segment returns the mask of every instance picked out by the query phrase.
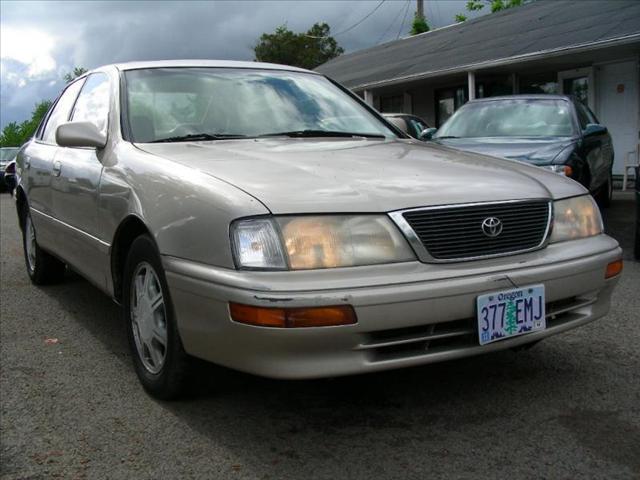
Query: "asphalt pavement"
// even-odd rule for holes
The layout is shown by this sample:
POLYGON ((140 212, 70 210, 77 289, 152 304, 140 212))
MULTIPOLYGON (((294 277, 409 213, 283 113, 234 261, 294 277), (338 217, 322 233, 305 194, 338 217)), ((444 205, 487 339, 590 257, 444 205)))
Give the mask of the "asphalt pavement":
POLYGON ((576 330, 549 338, 528 351, 511 351, 404 370, 335 379, 308 381, 280 381, 263 379, 202 363, 196 366, 199 380, 186 400, 169 403, 153 400, 141 389, 132 368, 119 308, 88 282, 71 273, 61 285, 33 287, 27 278, 13 203, 6 193, 0 200, 0 404, 0 469, 2 479, 180 479, 184 478, 231 479, 482 479, 486 478, 607 479, 640 479, 640 263, 632 261, 633 196, 617 194, 607 217, 607 230, 625 246, 625 268, 608 316, 576 330))

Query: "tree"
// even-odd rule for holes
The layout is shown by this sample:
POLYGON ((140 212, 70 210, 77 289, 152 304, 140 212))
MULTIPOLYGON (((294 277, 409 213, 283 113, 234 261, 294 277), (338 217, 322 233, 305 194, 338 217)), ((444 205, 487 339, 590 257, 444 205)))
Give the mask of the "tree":
POLYGON ((295 33, 283 25, 277 28, 274 33, 263 33, 254 47, 255 59, 257 61, 276 63, 295 66, 308 69, 312 69, 342 54, 344 51, 330 34, 330 26, 325 23, 316 23, 305 33, 295 33))
POLYGON ((69 83, 77 78, 81 76, 88 71, 86 68, 82 67, 75 67, 72 72, 70 72, 64 75, 63 78, 66 83, 69 83))
MULTIPOLYGON (((492 13, 519 6, 520 6, 528 0, 468 0, 466 6, 467 11, 472 12, 481 10, 486 6, 490 6, 491 12, 492 13)), ((467 16, 460 13, 455 15, 455 22, 461 22, 467 20, 467 16)))
POLYGON ((417 12, 415 13, 410 34, 413 35, 419 34, 421 33, 428 32, 430 29, 425 17, 417 12))
POLYGON ((0 146, 3 147, 9 147, 7 146, 16 147, 22 145, 22 136, 20 132, 20 126, 15 122, 11 122, 5 126, 0 135, 0 146))
POLYGON ((0 134, 0 146, 21 146, 33 136, 41 121, 48 111, 53 102, 46 100, 37 103, 33 111, 30 119, 26 120, 19 124, 16 122, 12 122, 6 125, 0 134))

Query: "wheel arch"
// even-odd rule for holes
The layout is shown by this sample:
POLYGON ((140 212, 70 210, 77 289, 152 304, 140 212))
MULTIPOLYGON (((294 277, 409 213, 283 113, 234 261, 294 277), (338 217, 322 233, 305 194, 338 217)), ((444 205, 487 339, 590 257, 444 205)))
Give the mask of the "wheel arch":
POLYGON ((25 220, 28 207, 28 202, 26 194, 21 186, 17 186, 15 194, 16 202, 16 208, 19 221, 20 230, 24 230, 25 220))
POLYGON ((122 220, 115 233, 112 244, 111 251, 111 272, 113 287, 113 296, 120 303, 122 298, 123 273, 127 255, 134 240, 141 235, 148 235, 155 244, 155 240, 150 230, 141 218, 134 214, 130 214, 122 220))

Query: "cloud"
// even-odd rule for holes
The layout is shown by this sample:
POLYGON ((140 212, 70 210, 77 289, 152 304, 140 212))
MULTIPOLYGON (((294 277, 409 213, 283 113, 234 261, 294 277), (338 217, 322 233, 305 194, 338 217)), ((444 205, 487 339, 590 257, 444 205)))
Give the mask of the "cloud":
POLYGON ((19 28, 8 26, 0 29, 0 50, 2 59, 14 60, 29 66, 26 73, 29 78, 37 77, 52 71, 56 69, 56 63, 51 53, 55 43, 55 39, 51 36, 43 31, 32 28, 19 28))
MULTIPOLYGON (((0 91, 0 128, 10 121, 21 121, 27 118, 38 100, 54 98, 63 85, 62 76, 77 66, 92 68, 114 62, 179 58, 196 58, 253 60, 252 47, 263 32, 270 32, 283 23, 296 32, 307 30, 316 22, 326 21, 336 33, 356 23, 375 8, 380 0, 300 1, 207 1, 161 2, 131 1, 16 2, 3 0, 0 4, 0 73, 2 84, 0 91)), ((392 40, 408 33, 415 8, 414 0, 387 0, 376 12, 351 31, 337 37, 340 44, 348 52, 392 40)), ((451 23, 455 14, 465 10, 465 0, 425 2, 426 14, 433 28, 451 23)))

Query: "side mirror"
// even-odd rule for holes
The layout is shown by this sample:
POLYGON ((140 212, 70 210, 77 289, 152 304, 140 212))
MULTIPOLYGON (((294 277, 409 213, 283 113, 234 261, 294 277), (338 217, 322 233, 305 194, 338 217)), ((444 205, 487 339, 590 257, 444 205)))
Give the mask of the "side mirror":
POLYGON ((425 128, 420 134, 419 139, 423 141, 427 141, 431 140, 434 134, 436 133, 437 129, 435 128, 425 128))
POLYGON ((58 145, 66 147, 92 147, 101 149, 105 147, 107 139, 106 135, 98 130, 94 124, 89 122, 69 122, 60 125, 56 131, 56 141, 58 145))
POLYGON ((587 124, 587 125, 583 132, 583 136, 586 137, 605 134, 609 131, 607 129, 605 126, 598 124, 587 124))

